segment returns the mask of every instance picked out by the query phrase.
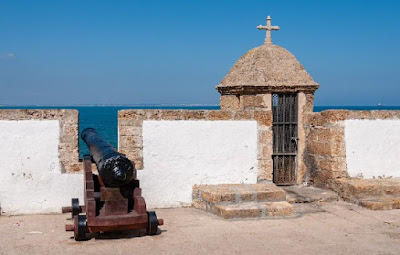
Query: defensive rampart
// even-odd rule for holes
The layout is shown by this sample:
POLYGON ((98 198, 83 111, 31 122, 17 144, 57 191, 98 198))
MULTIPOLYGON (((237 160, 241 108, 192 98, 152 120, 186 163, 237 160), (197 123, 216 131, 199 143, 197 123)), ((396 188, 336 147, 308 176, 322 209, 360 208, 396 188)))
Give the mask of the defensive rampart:
POLYGON ((70 197, 82 197, 82 175, 73 173, 80 170, 78 151, 78 112, 74 110, 0 110, 0 201, 1 211, 11 214, 30 213, 42 213, 59 212, 62 205, 70 204, 70 197))
POLYGON ((306 127, 306 152, 304 156, 304 160, 307 166, 307 180, 320 186, 326 185, 329 179, 333 179, 350 177, 369 178, 400 177, 400 168, 398 162, 400 155, 400 111, 359 111, 337 110, 330 110, 317 113, 312 113, 307 116, 306 127))

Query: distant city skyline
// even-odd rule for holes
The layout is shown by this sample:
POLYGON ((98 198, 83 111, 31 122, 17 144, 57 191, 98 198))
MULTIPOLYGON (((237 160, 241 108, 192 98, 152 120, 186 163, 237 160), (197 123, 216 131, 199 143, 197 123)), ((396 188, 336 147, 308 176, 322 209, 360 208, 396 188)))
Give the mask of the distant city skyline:
POLYGON ((265 31, 259 31, 256 26, 265 24, 266 16, 271 15, 272 24, 280 27, 280 31, 272 31, 272 42, 293 53, 320 86, 315 95, 315 105, 400 105, 400 74, 399 70, 400 48, 400 14, 400 5, 399 1, 343 0, 232 1, 52 1, 18 1, 0 0, 0 105, 59 105, 190 104, 219 105, 219 94, 215 88, 238 59, 248 51, 264 43, 265 31))

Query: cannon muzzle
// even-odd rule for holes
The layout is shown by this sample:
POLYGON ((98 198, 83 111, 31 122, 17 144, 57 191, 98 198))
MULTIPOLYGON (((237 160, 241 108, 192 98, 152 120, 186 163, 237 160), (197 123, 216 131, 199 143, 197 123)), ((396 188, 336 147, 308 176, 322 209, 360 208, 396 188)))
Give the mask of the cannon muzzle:
POLYGON ((96 165, 101 179, 105 186, 110 187, 119 187, 128 184, 134 177, 135 168, 133 163, 123 154, 120 153, 107 142, 98 134, 94 128, 86 128, 81 132, 81 137, 88 147, 89 148, 92 159, 96 165))

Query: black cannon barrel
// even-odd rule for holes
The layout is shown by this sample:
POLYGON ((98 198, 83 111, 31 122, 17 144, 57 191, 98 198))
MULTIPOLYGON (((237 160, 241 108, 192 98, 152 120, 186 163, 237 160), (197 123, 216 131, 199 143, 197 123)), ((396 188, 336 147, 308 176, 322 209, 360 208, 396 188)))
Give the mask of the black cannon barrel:
POLYGON ((91 156, 97 167, 99 175, 105 186, 112 187, 119 187, 127 184, 134 178, 134 174, 135 168, 133 164, 125 155, 120 153, 107 142, 98 134, 94 128, 86 128, 81 132, 81 137, 88 147, 90 151, 91 156))

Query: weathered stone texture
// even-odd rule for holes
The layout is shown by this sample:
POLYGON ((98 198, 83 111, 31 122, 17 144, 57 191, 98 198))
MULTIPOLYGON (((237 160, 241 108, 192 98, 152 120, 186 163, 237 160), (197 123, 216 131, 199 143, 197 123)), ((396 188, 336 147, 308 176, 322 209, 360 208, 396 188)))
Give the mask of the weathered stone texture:
POLYGON ((267 143, 271 140, 272 134, 271 130, 265 129, 263 130, 258 130, 258 138, 259 142, 263 143, 267 143))
POLYGON ((150 109, 152 110, 145 110, 146 118, 149 119, 156 120, 160 120, 161 118, 161 113, 160 111, 155 109, 150 109))
POLYGON ((61 165, 61 172, 74 172, 82 170, 81 164, 79 164, 78 134, 79 131, 78 126, 79 114, 77 110, 67 109, 0 109, 0 120, 58 120, 60 124, 59 156, 61 165))
POLYGON ((328 181, 328 187, 335 191, 346 201, 358 204, 372 210, 379 210, 400 209, 400 178, 365 179, 357 178, 349 179, 345 179, 332 179, 328 181))
POLYGON ((288 216, 292 215, 294 211, 293 209, 293 205, 292 205, 286 201, 282 201, 278 202, 264 202, 259 204, 263 207, 265 207, 266 215, 266 216, 273 217, 280 216, 280 217, 284 216, 288 216))
POLYGON ((120 135, 121 133, 121 137, 130 134, 135 137, 141 137, 142 133, 142 125, 134 125, 132 122, 132 125, 126 125, 120 124, 119 126, 119 130, 118 131, 120 135))
POLYGON ((299 93, 298 94, 298 119, 297 136, 298 140, 297 141, 297 157, 296 180, 298 184, 302 183, 303 182, 305 178, 304 178, 306 171, 306 166, 304 162, 303 158, 305 151, 305 141, 306 143, 305 134, 305 118, 307 99, 306 94, 302 92, 301 92, 299 93))
POLYGON ((198 110, 200 111, 189 112, 191 111, 183 111, 183 119, 186 120, 202 120, 206 119, 208 115, 208 111, 204 111, 198 110))
POLYGON ((147 114, 146 115, 146 110, 143 110, 139 109, 137 110, 120 110, 118 113, 118 120, 122 120, 126 119, 131 120, 131 119, 136 120, 141 119, 145 119, 147 114))
POLYGON ((162 119, 165 120, 181 120, 183 117, 182 118, 183 112, 180 110, 164 110, 162 113, 162 119))
POLYGON ((254 203, 248 203, 244 204, 233 204, 235 205, 227 204, 221 204, 215 205, 214 214, 226 219, 239 218, 258 218, 262 216, 262 209, 258 204, 254 203))
POLYGON ((345 130, 344 121, 350 119, 400 119, 400 111, 360 111, 338 110, 329 110, 318 113, 313 113, 305 114, 306 151, 303 157, 307 167, 306 180, 319 186, 328 186, 330 180, 348 179, 346 157, 345 130))
POLYGON ((314 104, 314 94, 312 93, 305 93, 306 101, 303 107, 303 112, 306 113, 311 113, 313 112, 314 104))
POLYGON ((255 218, 291 216, 293 213, 293 206, 286 201, 286 194, 284 190, 271 183, 272 184, 230 184, 208 185, 194 185, 192 194, 193 202, 193 207, 213 213, 225 219, 240 218, 255 218))
POLYGON ((330 129, 330 125, 336 123, 340 121, 344 121, 350 115, 350 111, 346 110, 326 110, 328 111, 324 111, 317 113, 312 113, 307 115, 306 118, 306 124, 312 126, 328 126, 330 129))
POLYGON ((268 159, 262 159, 258 160, 258 166, 259 170, 258 181, 271 180, 272 180, 273 176, 273 163, 272 158, 268 159))
POLYGON ((311 142, 308 147, 308 152, 312 154, 318 155, 335 156, 342 156, 345 152, 345 146, 344 141, 340 142, 333 142, 320 140, 316 140, 316 141, 311 142))
POLYGON ((220 99, 220 105, 221 109, 226 110, 251 110, 258 109, 271 110, 271 94, 254 94, 250 95, 222 95, 220 99))
POLYGON ((268 108, 268 107, 270 104, 271 103, 267 100, 269 99, 270 101, 270 97, 269 97, 264 94, 259 94, 255 95, 241 95, 240 98, 240 109, 249 109, 264 108, 268 108))
POLYGON ((203 200, 210 202, 214 202, 221 201, 219 202, 235 201, 236 197, 235 196, 235 191, 233 187, 229 185, 227 186, 208 186, 207 188, 203 188, 201 192, 200 198, 203 200))
POLYGON ((267 110, 255 110, 254 113, 254 119, 258 122, 260 126, 266 126, 271 127, 272 125, 272 112, 267 110))
POLYGON ((332 126, 330 127, 316 127, 310 135, 311 136, 313 140, 320 141, 343 142, 344 133, 344 129, 341 125, 336 127, 332 126))
POLYGON ((271 44, 267 45, 265 44, 251 50, 245 54, 236 62, 228 73, 217 87, 221 94, 221 88, 239 87, 243 87, 247 86, 252 87, 283 87, 284 85, 296 88, 303 89, 306 87, 311 87, 315 90, 318 86, 304 68, 292 54, 285 49, 279 46, 271 44))
POLYGON ((371 210, 385 210, 400 209, 400 198, 382 198, 378 200, 363 200, 359 202, 360 205, 367 208, 371 210))
POLYGON ((328 180, 334 178, 347 177, 346 156, 344 136, 344 128, 343 121, 341 120, 337 122, 332 122, 325 116, 323 116, 326 122, 322 123, 317 118, 312 118, 313 123, 318 123, 322 126, 316 126, 315 124, 311 124, 305 125, 309 128, 306 131, 306 146, 305 155, 303 156, 308 172, 306 177, 306 181, 313 183, 318 186, 326 186, 328 180))
POLYGON ((201 193, 200 195, 201 191, 200 193, 202 187, 206 187, 206 185, 201 185, 195 184, 194 186, 193 184, 192 191, 192 199, 200 199, 201 193))
POLYGON ((282 201, 286 201, 286 195, 285 191, 281 188, 274 185, 269 185, 258 183, 260 184, 254 184, 248 187, 251 188, 257 195, 257 201, 270 202, 282 201))
MULTIPOLYGON (((269 140, 267 143, 261 143, 259 147, 258 148, 258 156, 257 154, 258 159, 270 159, 272 154, 271 143, 269 140)), ((272 137, 272 134, 271 135, 272 137)))
MULTIPOLYGON (((122 133, 121 131, 119 139, 120 147, 121 148, 133 148, 142 147, 143 145, 143 141, 142 134, 132 133, 122 133)), ((141 130, 141 128, 133 128, 131 129, 137 130, 141 130)))
POLYGON ((240 109, 240 100, 238 96, 234 95, 226 95, 220 97, 220 105, 221 109, 228 109, 235 110, 240 109))
POLYGON ((203 210, 204 211, 208 211, 207 208, 207 202, 202 201, 197 199, 193 199, 192 206, 197 209, 203 210))
POLYGON ((245 110, 241 111, 235 111, 234 113, 234 117, 233 115, 234 120, 247 120, 254 119, 254 111, 250 110, 245 110))
POLYGON ((222 110, 220 111, 210 111, 209 114, 209 120, 231 120, 233 117, 233 112, 231 111, 226 111, 222 110))

